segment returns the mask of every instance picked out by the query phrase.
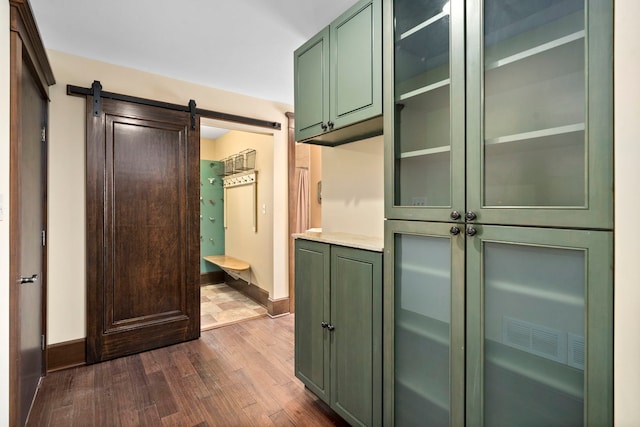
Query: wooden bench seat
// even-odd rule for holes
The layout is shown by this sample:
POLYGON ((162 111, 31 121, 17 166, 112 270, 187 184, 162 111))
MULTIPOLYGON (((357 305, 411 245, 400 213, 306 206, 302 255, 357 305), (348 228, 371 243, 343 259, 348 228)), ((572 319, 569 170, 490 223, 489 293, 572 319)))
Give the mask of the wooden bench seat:
POLYGON ((204 260, 216 265, 225 270, 227 269, 231 270, 240 271, 248 270, 250 267, 249 263, 230 256, 224 255, 214 255, 212 256, 204 256, 204 260))

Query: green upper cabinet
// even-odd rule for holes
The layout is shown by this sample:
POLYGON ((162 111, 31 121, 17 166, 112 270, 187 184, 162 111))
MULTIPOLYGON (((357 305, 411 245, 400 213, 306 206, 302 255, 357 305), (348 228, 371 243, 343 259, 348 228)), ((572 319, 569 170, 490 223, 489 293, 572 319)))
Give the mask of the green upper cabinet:
POLYGON ((390 0, 385 3, 385 51, 395 53, 385 58, 385 122, 387 186, 386 191, 386 214, 389 219, 457 220, 456 210, 471 221, 499 224, 612 229, 613 164, 612 109, 612 2, 579 0, 536 1, 522 0, 488 0, 473 2, 437 0, 390 0))
POLYGON ((607 0, 588 1, 582 0, 545 1, 511 0, 486 0, 468 3, 467 38, 468 83, 467 110, 467 210, 475 212, 479 222, 490 223, 612 229, 613 165, 612 96, 612 2, 607 0))
POLYGON ((296 123, 295 136, 297 141, 333 146, 382 133, 382 32, 380 0, 367 0, 358 2, 323 30, 295 51, 294 55, 295 105, 296 123))
POLYGON ((407 0, 393 0, 385 2, 385 53, 384 75, 385 83, 385 170, 386 177, 385 200, 386 217, 396 219, 461 220, 464 213, 465 143, 464 5, 462 1, 432 0, 419 1, 407 0))

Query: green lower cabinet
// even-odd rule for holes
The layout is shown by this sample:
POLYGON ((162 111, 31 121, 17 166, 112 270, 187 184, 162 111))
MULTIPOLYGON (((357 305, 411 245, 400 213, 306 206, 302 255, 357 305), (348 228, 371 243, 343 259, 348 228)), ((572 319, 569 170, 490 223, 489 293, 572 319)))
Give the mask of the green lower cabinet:
POLYGON ((613 322, 612 236, 611 232, 475 225, 398 221, 387 221, 385 233, 384 338, 384 381, 385 425, 410 426, 608 426, 613 424, 612 378, 613 322))
POLYGON ((612 232, 489 226, 474 226, 477 234, 467 238, 467 424, 491 426, 608 426, 613 424, 613 313, 612 232))
POLYGON ((464 231, 459 228, 451 230, 454 224, 407 221, 385 221, 384 345, 384 411, 385 425, 410 426, 462 426, 464 421, 464 231))
POLYGON ((295 293, 296 303, 295 326, 295 374, 306 386, 334 409, 342 417, 353 426, 378 426, 382 423, 382 253, 298 239, 296 243, 295 293))

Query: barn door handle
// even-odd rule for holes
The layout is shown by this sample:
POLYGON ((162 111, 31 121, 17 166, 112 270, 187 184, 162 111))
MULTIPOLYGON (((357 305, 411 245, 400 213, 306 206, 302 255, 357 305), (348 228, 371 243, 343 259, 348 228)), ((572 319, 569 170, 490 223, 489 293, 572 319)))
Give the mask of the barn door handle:
POLYGON ((34 274, 30 277, 20 277, 20 282, 21 284, 32 283, 36 282, 38 279, 38 274, 34 274))

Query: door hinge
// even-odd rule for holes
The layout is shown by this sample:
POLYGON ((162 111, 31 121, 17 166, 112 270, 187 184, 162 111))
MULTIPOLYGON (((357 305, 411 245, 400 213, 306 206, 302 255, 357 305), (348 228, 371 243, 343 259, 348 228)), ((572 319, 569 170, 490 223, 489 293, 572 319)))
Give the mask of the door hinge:
POLYGON ((44 127, 42 127, 41 132, 41 142, 44 143, 46 142, 46 128, 44 127))
POLYGON ((42 230, 41 232, 42 242, 42 246, 45 247, 46 245, 46 234, 45 230, 42 230))
POLYGON ((41 350, 44 351, 45 349, 45 336, 43 333, 41 336, 41 350))

